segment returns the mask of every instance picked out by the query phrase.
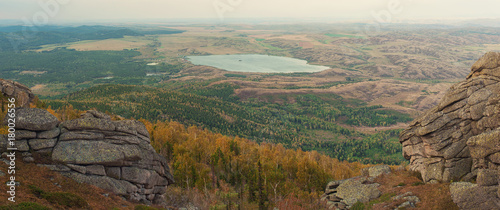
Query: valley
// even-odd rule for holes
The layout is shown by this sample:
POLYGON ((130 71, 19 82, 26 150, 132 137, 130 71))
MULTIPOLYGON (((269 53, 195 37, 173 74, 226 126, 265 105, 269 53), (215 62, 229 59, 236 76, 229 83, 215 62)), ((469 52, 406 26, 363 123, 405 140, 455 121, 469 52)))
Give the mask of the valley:
POLYGON ((5 1, 0 4, 0 180, 5 189, 0 192, 0 210, 10 209, 250 210, 389 210, 404 209, 425 210, 500 209, 500 24, 499 1, 463 1, 361 0, 357 1, 293 0, 270 1, 260 0, 192 0, 102 1, 39 0, 35 1, 5 1))
MULTIPOLYGON (((396 208, 404 204, 400 197, 412 191, 419 201, 414 203, 421 209, 442 207, 456 209, 449 192, 449 183, 425 185, 427 175, 406 170, 409 161, 403 156, 399 136, 412 120, 438 104, 452 85, 465 79, 473 62, 485 52, 496 49, 500 40, 500 29, 483 27, 479 28, 433 25, 391 25, 374 35, 359 35, 351 24, 270 25, 266 24, 248 25, 152 25, 113 26, 49 27, 43 30, 46 37, 26 37, 17 50, 3 47, 0 51, 0 77, 18 82, 1 81, 5 86, 0 88, 6 95, 29 96, 25 101, 33 100, 29 106, 39 108, 64 124, 83 133, 98 132, 91 140, 73 140, 82 144, 91 144, 95 141, 108 141, 128 146, 134 140, 123 136, 141 132, 150 152, 154 149, 165 161, 164 167, 172 168, 169 183, 161 185, 166 197, 160 197, 163 206, 178 208, 192 205, 205 209, 264 209, 274 207, 282 209, 325 209, 346 204, 351 208, 378 209, 396 208), (370 167, 379 164, 393 173, 370 179, 380 184, 378 198, 370 201, 339 199, 330 186, 335 186, 349 178, 372 173, 370 167), (122 127, 106 128, 108 124, 125 125, 132 122, 145 126, 135 131, 122 127), (97 138, 100 134, 111 136, 104 139, 97 138), (83 122, 74 127, 71 122, 83 122), (98 129, 117 129, 110 132, 98 129)), ((60 187, 70 193, 57 195, 58 189, 39 182, 58 175, 49 174, 39 179, 23 177, 22 182, 28 184, 30 189, 21 189, 21 194, 29 196, 18 206, 39 204, 52 207, 97 206, 89 199, 114 200, 108 205, 126 208, 143 208, 126 197, 81 194, 94 188, 80 184, 77 189, 64 184, 60 187), (78 205, 49 199, 48 195, 77 197, 78 205)), ((141 181, 123 172, 129 167, 121 164, 118 177, 110 170, 117 170, 103 163, 101 167, 82 165, 75 169, 79 175, 93 177, 104 175, 119 180, 125 177, 133 183, 141 181)), ((23 140, 35 155, 22 158, 34 162, 20 165, 24 169, 42 170, 34 164, 46 161, 41 155, 45 150, 38 150, 37 139, 23 140)), ((5 38, 13 35, 0 26, 0 46, 6 46, 5 38)), ((1 95, 2 108, 0 114, 5 115, 5 97, 1 95)), ((58 127, 59 132, 67 138, 68 129, 58 127)), ((8 132, 5 126, 0 128, 0 135, 8 132)), ((359 181, 361 187, 374 184, 359 181)), ((143 197, 147 205, 153 199, 143 197)), ((48 141, 64 141, 59 137, 48 141)), ((72 181, 57 176, 66 183, 72 181)), ((46 131, 35 133, 34 138, 46 131)))
POLYGON ((0 52, 3 65, 0 69, 3 78, 14 80, 27 85, 49 106, 55 109, 70 105, 81 110, 95 108, 129 118, 156 120, 175 120, 187 125, 194 125, 224 134, 248 138, 257 142, 280 143, 287 147, 318 151, 341 160, 397 164, 405 161, 400 157, 401 147, 397 141, 399 131, 423 111, 435 106, 452 84, 465 78, 473 61, 488 50, 495 49, 500 39, 500 30, 493 28, 474 28, 433 25, 392 25, 376 34, 362 35, 357 33, 354 26, 348 24, 268 25, 264 24, 256 25, 237 24, 231 25, 152 25, 124 27, 80 27, 80 34, 74 29, 51 29, 53 34, 62 33, 69 37, 62 42, 49 43, 33 40, 29 50, 18 53, 0 52), (309 64, 327 67, 320 72, 268 73, 229 71, 209 66, 195 65, 190 61, 189 56, 228 56, 242 54, 256 54, 300 59, 309 64), (109 35, 97 38, 89 36, 94 31, 106 31, 109 35), (375 142, 369 148, 365 148, 366 142, 375 142), (73 41, 71 35, 84 40, 73 41))

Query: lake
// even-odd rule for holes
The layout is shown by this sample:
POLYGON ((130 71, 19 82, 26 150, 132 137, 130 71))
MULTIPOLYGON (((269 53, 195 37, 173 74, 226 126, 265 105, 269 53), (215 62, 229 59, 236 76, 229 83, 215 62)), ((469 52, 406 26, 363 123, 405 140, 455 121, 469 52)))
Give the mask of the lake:
POLYGON ((239 54, 237 55, 219 55, 197 56, 187 56, 187 59, 195 65, 203 65, 210 66, 229 71, 246 72, 273 73, 283 73, 306 72, 319 72, 330 68, 328 67, 307 64, 307 61, 303 60, 285 57, 274 56, 254 54, 239 54))

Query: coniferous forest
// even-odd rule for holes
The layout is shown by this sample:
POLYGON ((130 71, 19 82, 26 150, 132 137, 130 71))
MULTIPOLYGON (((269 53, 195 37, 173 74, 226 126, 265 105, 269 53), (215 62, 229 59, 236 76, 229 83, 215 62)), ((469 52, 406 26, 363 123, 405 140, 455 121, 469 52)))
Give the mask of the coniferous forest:
MULTIPOLYGON (((179 29, 149 29, 96 26, 65 27, 49 26, 38 28, 37 38, 21 36, 20 27, 0 27, 0 78, 13 80, 32 88, 40 98, 34 106, 47 110, 62 120, 75 119, 86 110, 96 110, 110 114, 115 119, 137 119, 145 124, 151 136, 151 143, 155 150, 167 159, 177 184, 168 187, 167 200, 172 206, 184 206, 191 202, 198 206, 215 209, 267 209, 275 207, 281 209, 320 209, 326 207, 319 199, 329 181, 344 179, 359 175, 362 168, 375 164, 406 165, 398 138, 401 126, 411 121, 415 115, 406 110, 425 96, 437 93, 430 89, 421 90, 412 86, 420 96, 417 101, 400 100, 383 104, 371 103, 356 92, 369 92, 363 85, 373 88, 374 84, 387 82, 385 76, 375 77, 358 73, 371 65, 324 63, 331 69, 317 73, 263 73, 229 72, 211 67, 194 65, 187 60, 187 55, 207 55, 220 53, 220 49, 249 49, 256 53, 302 58, 311 62, 323 59, 301 54, 306 52, 316 55, 329 55, 328 53, 314 52, 288 42, 250 38, 246 35, 236 34, 230 38, 199 35, 194 40, 204 40, 200 48, 188 45, 190 35, 180 36, 184 31, 179 29), (79 45, 94 47, 117 40, 131 45, 121 50, 87 50, 79 45), (15 37, 22 39, 16 49, 7 47, 15 37), (333 91, 347 86, 348 93, 333 91), (342 65, 345 70, 337 70, 342 65)), ((415 81, 424 88, 428 84, 441 84, 432 80, 422 82, 410 79, 397 78, 394 84, 403 86, 415 81)), ((344 36, 318 36, 318 43, 335 43, 344 36)), ((349 57, 367 61, 366 53, 349 57)), ((390 88, 382 96, 395 95, 390 88)), ((0 132, 6 134, 6 127, 1 127, 0 132)), ((221 33, 236 33, 229 29, 221 33)), ((3 106, 1 116, 6 114, 3 106)))
POLYGON ((398 164, 405 160, 401 156, 401 147, 397 139, 399 131, 395 130, 382 132, 371 135, 364 134, 339 126, 338 123, 353 125, 376 125, 382 123, 388 123, 405 122, 411 119, 407 116, 393 111, 379 110, 380 107, 371 107, 355 102, 343 102, 341 97, 333 95, 324 96, 306 95, 295 96, 300 103, 285 105, 273 103, 243 103, 236 100, 233 95, 233 86, 224 83, 195 91, 190 86, 188 93, 143 86, 117 85, 104 85, 91 88, 72 94, 61 100, 53 100, 45 104, 53 108, 59 108, 69 105, 81 110, 94 108, 123 116, 129 118, 153 120, 172 120, 180 122, 186 125, 194 125, 227 135, 238 136, 251 139, 257 142, 278 143, 282 144, 288 148, 300 148, 307 151, 316 150, 340 160, 357 161, 364 163, 377 163, 398 164), (319 139, 315 132, 327 132, 327 140, 319 139), (328 98, 326 101, 320 98, 328 98))

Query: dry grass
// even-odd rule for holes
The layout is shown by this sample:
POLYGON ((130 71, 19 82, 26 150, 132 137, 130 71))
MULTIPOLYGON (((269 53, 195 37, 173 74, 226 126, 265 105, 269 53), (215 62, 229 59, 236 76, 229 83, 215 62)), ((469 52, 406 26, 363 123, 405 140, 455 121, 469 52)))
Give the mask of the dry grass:
POLYGON ((231 54, 254 53, 259 53, 264 52, 264 48, 254 44, 248 44, 244 46, 234 46, 230 44, 232 42, 228 42, 227 44, 216 45, 210 42, 218 42, 215 38, 219 37, 219 34, 210 33, 194 34, 190 34, 193 32, 185 32, 184 34, 178 35, 159 36, 158 40, 162 43, 162 47, 158 48, 158 51, 167 57, 178 57, 180 53, 181 55, 202 54, 207 54, 220 55, 231 54))
POLYGON ((373 127, 363 126, 353 126, 345 124, 338 124, 345 128, 350 129, 354 129, 357 131, 368 134, 375 134, 380 132, 381 131, 393 130, 398 129, 402 129, 407 128, 409 124, 407 123, 403 123, 399 122, 399 123, 389 126, 377 126, 373 127))
POLYGON ((49 51, 61 47, 65 47, 71 49, 75 49, 80 51, 101 50, 119 50, 140 48, 152 42, 153 41, 147 39, 143 37, 136 37, 126 36, 123 38, 116 39, 96 40, 87 40, 69 43, 61 44, 50 44, 41 46, 41 48, 33 51, 40 52, 45 51, 49 51))
MULTIPOLYGON (((420 198, 421 202, 417 204, 415 209, 428 210, 428 209, 443 210, 453 210, 458 208, 453 202, 449 190, 449 183, 431 184, 422 184, 422 180, 418 178, 419 174, 414 172, 404 171, 396 171, 390 174, 380 176, 374 181, 381 184, 379 188, 383 194, 391 194, 400 195, 410 191, 416 196, 420 198)), ((394 200, 390 199, 384 202, 373 205, 371 209, 394 209, 406 200, 394 200)))
MULTIPOLYGON (((16 203, 25 202, 34 202, 53 209, 78 209, 76 208, 70 208, 51 203, 45 199, 37 197, 28 186, 32 185, 37 187, 46 192, 64 192, 73 194, 84 199, 88 204, 90 209, 110 209, 114 208, 123 209, 133 209, 137 204, 126 201, 110 192, 104 190, 87 184, 81 184, 69 178, 63 176, 44 167, 39 167, 32 163, 28 164, 24 163, 20 160, 20 152, 16 163, 16 169, 15 180, 21 183, 16 189, 16 203)), ((10 176, 7 172, 7 165, 0 161, 0 170, 8 175, 0 177, 0 182, 5 184, 10 176)), ((4 205, 13 204, 6 199, 9 197, 5 189, 0 192, 0 205, 4 205)))
POLYGON ((34 94, 42 96, 54 96, 62 94, 61 90, 65 89, 63 84, 38 84, 30 88, 34 94))
POLYGON ((299 42, 299 46, 303 48, 303 49, 307 49, 312 48, 315 46, 310 42, 299 42))
POLYGON ((71 45, 67 48, 74 49, 81 51, 102 50, 119 50, 130 49, 139 48, 147 44, 149 42, 143 41, 129 41, 117 39, 109 39, 105 40, 101 40, 92 42, 83 43, 79 43, 71 45))
POLYGON ((47 86, 42 84, 38 84, 32 87, 31 88, 31 89, 33 92, 42 90, 42 89, 46 87, 47 86))
POLYGON ((20 74, 23 75, 40 75, 45 73, 48 71, 21 71, 20 74))
MULTIPOLYGON (((419 115, 423 111, 428 109, 436 105, 444 95, 446 91, 452 84, 450 83, 421 83, 388 79, 384 79, 373 81, 365 81, 347 84, 339 84, 326 88, 330 84, 346 82, 346 77, 355 77, 360 76, 348 71, 337 69, 331 69, 305 76, 295 76, 297 77, 274 75, 276 76, 265 76, 261 74, 251 73, 238 73, 247 75, 246 79, 232 78, 219 82, 230 82, 241 87, 234 92, 242 99, 255 98, 265 101, 274 96, 279 95, 316 94, 334 93, 345 98, 360 99, 370 105, 381 105, 387 108, 395 110, 415 116, 419 115), (409 106, 402 106, 398 104, 401 101, 409 101, 413 103, 409 106), (289 89, 293 87, 298 89, 289 89)), ((222 76, 228 72, 209 67, 197 66, 182 71, 181 74, 189 76, 178 79, 184 81, 194 79, 209 79, 224 77, 222 76)), ((375 129, 379 130, 383 130, 388 128, 362 128, 362 132, 375 132, 375 129)), ((396 127, 401 129, 402 124, 396 127)))

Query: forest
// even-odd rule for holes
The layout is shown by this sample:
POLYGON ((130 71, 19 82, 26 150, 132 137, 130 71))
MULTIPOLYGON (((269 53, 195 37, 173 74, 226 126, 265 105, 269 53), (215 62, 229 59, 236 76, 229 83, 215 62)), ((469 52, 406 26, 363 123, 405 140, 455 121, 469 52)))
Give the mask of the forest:
MULTIPOLYGON (((165 157, 173 171, 176 184, 169 187, 167 200, 171 206, 185 206, 187 201, 194 202, 196 206, 201 206, 207 209, 268 209, 274 207, 282 209, 317 209, 325 206, 317 199, 324 191, 326 185, 329 181, 343 179, 359 175, 361 169, 368 166, 357 162, 340 161, 315 151, 309 152, 298 149, 288 149, 281 144, 263 143, 259 144, 255 142, 244 138, 227 136, 194 126, 187 126, 174 121, 152 121, 141 119, 150 133, 151 143, 157 152, 165 157)), ((55 110, 50 108, 45 109, 63 121, 78 118, 84 111, 74 109, 71 105, 55 110)), ((0 134, 6 133, 7 128, 3 125, 0 129, 0 134)), ((5 108, 0 112, 2 119, 6 112, 5 108)), ((116 115, 112 115, 115 120, 120 118, 116 115)))
POLYGON ((180 64, 176 65, 165 63, 152 67, 146 65, 146 61, 138 61, 133 58, 142 54, 138 52, 130 50, 116 51, 79 51, 63 48, 58 48, 54 50, 39 52, 24 52, 20 53, 0 52, 0 73, 4 79, 12 79, 31 87, 37 84, 49 84, 54 85, 59 84, 64 87, 60 95, 65 95, 72 92, 98 84, 144 84, 147 73, 163 74, 167 76, 178 72, 184 67, 180 64))
MULTIPOLYGON (((182 71, 192 68, 191 64, 182 62, 183 55, 169 59, 161 56, 161 44, 157 36, 153 45, 137 50, 103 51, 77 51, 61 47, 48 51, 34 52, 43 45, 89 40, 183 33, 179 30, 163 29, 156 30, 98 26, 64 27, 50 26, 37 28, 36 37, 23 37, 20 31, 34 29, 13 26, 0 28, 0 73, 3 79, 11 79, 31 87, 41 84, 51 86, 46 89, 57 93, 38 100, 35 106, 47 110, 62 120, 76 119, 85 110, 93 109, 113 115, 114 119, 137 119, 145 124, 150 133, 152 146, 168 160, 177 183, 169 189, 167 200, 174 206, 187 206, 186 202, 195 202, 197 206, 215 209, 267 209, 275 207, 282 209, 319 209, 324 206, 318 199, 329 181, 343 179, 359 175, 360 169, 370 164, 405 164, 398 138, 399 130, 376 131, 372 134, 355 131, 356 127, 383 127, 411 121, 410 115, 398 112, 379 105, 371 106, 361 100, 344 98, 334 93, 316 92, 292 93, 287 91, 243 100, 235 92, 241 87, 230 79, 242 81, 257 81, 274 77, 310 77, 307 73, 253 75, 222 72, 219 77, 205 78, 192 78, 200 72, 191 73, 182 71), (151 61, 159 64, 154 66, 148 66, 151 61)), ((364 81, 363 79, 346 75, 345 79, 327 81, 320 84, 299 83, 287 86, 270 86, 265 88, 302 89, 325 89, 364 81)), ((5 115, 5 107, 1 107, 0 118, 5 115)), ((5 127, 0 127, 0 134, 6 132, 5 127)), ((265 42, 270 46, 275 42, 265 42)))
MULTIPOLYGON (((413 119, 408 115, 379 106, 370 106, 360 100, 346 99, 332 93, 277 94, 265 96, 272 100, 263 100, 256 98, 240 99, 235 93, 239 86, 234 83, 223 81, 229 78, 250 79, 238 74, 225 74, 226 76, 207 80, 187 79, 190 75, 181 73, 183 69, 193 66, 188 63, 177 62, 172 63, 162 62, 154 66, 147 65, 151 60, 137 57, 143 56, 141 52, 134 50, 106 51, 79 51, 63 48, 57 48, 52 50, 39 52, 25 51, 17 53, 0 52, 0 71, 2 78, 11 79, 31 87, 41 84, 51 87, 44 88, 51 93, 44 96, 46 107, 56 109, 71 105, 80 110, 95 109, 112 113, 128 118, 145 119, 152 122, 173 120, 188 126, 194 126, 214 132, 249 139, 258 143, 282 144, 285 148, 309 151, 315 150, 339 160, 358 161, 365 163, 381 163, 398 164, 405 161, 400 155, 401 147, 397 141, 398 130, 387 131, 376 134, 367 134, 355 131, 352 127, 363 126, 372 127, 394 125, 401 122, 408 122, 413 119), (275 98, 285 98, 284 103, 276 102, 275 98)), ((39 32, 70 34, 70 37, 81 39, 99 39, 94 34, 99 34, 106 38, 124 36, 131 32, 144 34, 179 33, 183 32, 170 29, 138 30, 125 28, 96 26, 82 26, 75 28, 49 26, 40 28, 39 32)), ((346 77, 345 81, 332 81, 315 88, 328 88, 362 81, 357 78, 346 77)), ((0 28, 0 33, 15 33, 23 28, 14 26, 0 28)), ((263 74, 263 78, 277 76, 308 76, 302 73, 292 74, 263 74)), ((284 89, 310 88, 306 86, 288 86, 284 89)), ((46 41, 51 40, 47 38, 40 38, 46 41)))
POLYGON ((143 31, 120 27, 102 26, 90 26, 66 27, 52 26, 4 26, 0 27, 0 52, 21 52, 27 50, 39 49, 42 45, 67 43, 85 40, 101 40, 115 38, 122 38, 125 36, 139 36, 159 34, 170 34, 181 33, 185 31, 172 29, 150 30, 143 31))
POLYGON ((176 91, 147 86, 123 85, 102 85, 86 89, 69 95, 63 99, 46 101, 46 106, 56 109, 71 105, 79 110, 96 109, 102 111, 107 111, 127 118, 144 119, 151 121, 158 121, 172 120, 187 125, 192 125, 218 133, 250 139, 258 143, 268 143, 281 144, 287 148, 301 149, 309 151, 315 150, 340 160, 359 161, 363 163, 379 163, 398 164, 405 161, 401 156, 401 146, 397 140, 399 131, 395 130, 369 135, 342 127, 338 123, 354 125, 388 125, 389 123, 404 122, 411 120, 409 116, 396 112, 392 112, 374 107, 369 107, 362 103, 345 101, 339 96, 331 95, 327 96, 303 95, 296 95, 297 103, 285 105, 262 102, 240 102, 234 94, 234 85, 226 83, 204 87, 198 82, 195 86, 186 86, 184 90, 180 89, 176 91), (317 132, 327 133, 325 139, 318 138, 317 132))

